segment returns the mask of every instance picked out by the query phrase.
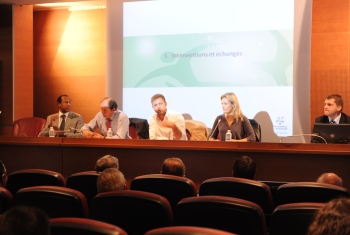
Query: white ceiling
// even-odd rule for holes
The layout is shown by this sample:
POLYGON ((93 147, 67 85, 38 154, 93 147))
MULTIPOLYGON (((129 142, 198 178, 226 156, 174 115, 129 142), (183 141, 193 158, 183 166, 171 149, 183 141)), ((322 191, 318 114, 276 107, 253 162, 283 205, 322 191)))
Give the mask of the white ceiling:
POLYGON ((38 10, 61 9, 69 8, 75 6, 96 6, 105 5, 105 0, 93 0, 89 1, 85 0, 80 1, 78 0, 0 0, 0 4, 21 5, 34 5, 34 10, 38 10), (53 3, 51 4, 47 4, 47 6, 39 6, 34 4, 45 4, 47 3, 53 3))

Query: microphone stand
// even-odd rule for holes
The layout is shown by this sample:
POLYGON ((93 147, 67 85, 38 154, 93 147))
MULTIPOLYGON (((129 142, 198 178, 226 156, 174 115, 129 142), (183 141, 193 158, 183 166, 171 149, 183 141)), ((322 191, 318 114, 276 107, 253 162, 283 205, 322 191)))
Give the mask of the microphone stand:
POLYGON ((282 140, 285 138, 294 137, 309 136, 321 138, 324 142, 326 145, 327 143, 327 142, 322 136, 315 134, 296 134, 298 135, 294 135, 288 136, 278 137, 278 138, 274 140, 274 142, 275 144, 278 140, 280 144, 281 142, 282 144, 282 140))
POLYGON ((218 127, 218 126, 221 121, 221 119, 219 119, 217 124, 214 129, 213 129, 211 134, 208 138, 209 141, 210 137, 211 139, 214 133, 218 127))

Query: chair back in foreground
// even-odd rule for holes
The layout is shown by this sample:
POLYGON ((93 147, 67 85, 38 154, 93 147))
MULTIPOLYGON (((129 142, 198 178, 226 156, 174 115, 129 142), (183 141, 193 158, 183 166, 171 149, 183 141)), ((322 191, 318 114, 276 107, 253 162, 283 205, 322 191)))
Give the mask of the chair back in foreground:
POLYGON ((174 209, 174 225, 179 226, 196 226, 217 229, 242 235, 266 235, 266 227, 265 216, 261 208, 256 204, 252 202, 236 198, 217 196, 200 196, 198 197, 194 197, 182 199, 174 209))
POLYGON ((8 176, 8 180, 5 187, 10 191, 12 195, 16 193, 18 190, 26 187, 37 186, 49 185, 54 186, 60 186, 64 187, 65 185, 65 179, 60 173, 53 171, 41 169, 23 169, 25 170, 21 170, 15 171, 8 176))
POLYGON ((127 235, 127 233, 122 229, 114 225, 103 222, 85 218, 63 217, 65 218, 56 218, 50 219, 51 235, 127 235))
POLYGON ((219 177, 205 180, 201 185, 199 191, 199 196, 205 196, 212 195, 223 196, 239 198, 253 202, 260 206, 263 210, 265 214, 271 214, 273 207, 272 196, 269 187, 265 184, 258 181, 241 178, 233 177, 219 177))
POLYGON ((147 232, 146 235, 235 235, 235 234, 221 230, 208 228, 191 226, 173 226, 169 227, 166 227, 154 229, 147 232))
POLYGON ((0 214, 2 214, 9 208, 11 204, 12 196, 11 194, 6 188, 0 187, 0 214))
POLYGON ((91 201, 89 209, 89 218, 112 224, 122 228, 129 234, 143 234, 152 229, 162 227, 171 226, 173 221, 172 212, 169 202, 163 197, 159 195, 147 192, 128 190, 101 193, 94 197, 91 201))
POLYGON ((71 175, 67 178, 66 183, 66 187, 69 188, 77 190, 83 193, 85 196, 88 203, 89 204, 92 198, 98 194, 97 187, 97 179, 99 175, 99 173, 95 171, 85 171, 83 172, 79 172, 71 175))
POLYGON ((80 192, 76 190, 68 188, 57 186, 35 186, 21 189, 13 195, 12 202, 11 206, 32 206, 40 208, 45 211, 50 218, 65 217, 75 217, 88 218, 88 207, 85 196, 80 192))
POLYGON ((294 203, 281 205, 276 207, 272 215, 270 227, 270 235, 296 235, 294 234, 302 235, 306 235, 309 227, 312 222, 317 211, 325 205, 325 203, 312 203, 306 202, 304 203, 294 203))
POLYGON ((292 183, 284 184, 279 187, 276 192, 276 202, 277 206, 283 204, 301 202, 319 202, 324 203, 329 201, 335 198, 342 197, 350 197, 350 192, 345 188, 328 184, 319 183, 313 182, 298 182, 292 183))
POLYGON ((154 193, 165 197, 169 202, 173 209, 181 199, 188 197, 192 197, 197 195, 196 187, 193 181, 187 178, 183 177, 165 174, 150 174, 146 175, 139 176, 132 180, 130 187, 131 190, 135 190, 149 192, 154 193))
POLYGON ((27 117, 29 118, 24 118, 16 120, 13 127, 12 132, 12 136, 32 137, 37 137, 46 124, 46 120, 42 118, 38 117, 27 117))

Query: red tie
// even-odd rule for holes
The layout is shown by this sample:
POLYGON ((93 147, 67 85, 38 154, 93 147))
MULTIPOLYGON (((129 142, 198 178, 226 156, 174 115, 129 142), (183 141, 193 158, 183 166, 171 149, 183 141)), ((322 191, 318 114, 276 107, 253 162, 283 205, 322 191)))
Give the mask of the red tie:
POLYGON ((106 122, 107 131, 110 127, 111 129, 111 122, 110 118, 107 118, 107 124, 106 122))

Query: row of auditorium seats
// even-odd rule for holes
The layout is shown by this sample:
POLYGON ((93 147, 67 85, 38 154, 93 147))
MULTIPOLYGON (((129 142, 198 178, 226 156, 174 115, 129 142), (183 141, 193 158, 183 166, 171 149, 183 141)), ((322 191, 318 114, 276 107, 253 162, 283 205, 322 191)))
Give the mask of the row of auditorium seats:
MULTIPOLYGON (((263 235, 267 234, 267 226, 264 213, 259 205, 249 201, 232 197, 216 196, 205 196, 184 198, 172 209, 167 199, 154 193, 132 190, 125 190, 98 194, 92 200, 88 208, 84 195, 75 190, 57 186, 34 186, 21 189, 13 195, 11 206, 18 206, 22 205, 33 206, 43 209, 51 219, 68 217, 87 218, 111 224, 120 227, 129 234, 144 234, 151 229, 173 226, 189 226, 206 227, 244 235, 258 234, 263 235)), ((315 212, 325 204, 315 203, 304 202, 304 203, 285 204, 277 207, 272 214, 269 234, 305 234, 315 212)))
MULTIPOLYGON (((276 209, 271 202, 271 192, 268 186, 261 182, 252 180, 230 177, 224 177, 205 180, 201 185, 198 193, 200 197, 196 197, 197 194, 194 183, 189 179, 182 177, 160 174, 151 174, 137 177, 131 182, 130 191, 144 191, 160 195, 166 199, 175 215, 178 206, 182 201, 191 198, 201 198, 192 200, 203 200, 207 197, 217 196, 222 197, 240 198, 249 201, 258 206, 264 215, 265 222, 267 226, 273 223, 273 214, 278 212, 284 212, 284 204, 299 202, 327 202, 333 198, 341 196, 350 197, 349 191, 341 187, 330 185, 311 182, 307 182, 287 183, 280 186, 276 192, 276 209)), ((77 210, 76 208, 74 216, 78 217, 88 217, 88 203, 97 194, 96 185, 98 175, 95 171, 84 172, 80 172, 68 177, 66 183, 60 174, 55 172, 39 169, 29 169, 25 170, 17 171, 9 175, 8 183, 6 187, 11 190, 13 196, 11 206, 22 200, 24 194, 26 199, 29 193, 30 196, 24 204, 32 202, 38 198, 38 202, 43 203, 42 197, 47 186, 28 188, 30 186, 51 184, 56 186, 50 188, 48 191, 65 195, 72 194, 77 198, 82 198, 81 203, 85 209, 77 210), (74 184, 80 188, 73 188, 74 184), (87 200, 85 195, 91 197, 87 200), (86 190, 91 192, 86 195, 86 190), (74 189, 67 188, 69 185, 74 189), (29 181, 34 180, 34 183, 29 181)), ((73 208, 71 199, 65 198, 61 204, 50 202, 50 204, 59 206, 56 208, 51 206, 52 212, 49 213, 51 217, 73 216, 72 214, 64 214, 63 212, 73 208)), ((11 193, 7 190, 0 187, 0 213, 4 211, 10 206, 11 198, 11 193)), ((316 205, 308 205, 306 209, 314 208, 316 205)), ((305 210, 305 204, 303 204, 303 210, 305 210)))
MULTIPOLYGON (((149 174, 136 177, 131 182, 129 189, 149 192, 161 195, 168 199, 172 207, 176 206, 180 200, 187 197, 212 195, 234 197, 251 201, 259 205, 263 210, 265 214, 271 213, 275 206, 288 203, 303 202, 326 202, 335 197, 340 196, 350 197, 349 190, 337 186, 312 182, 303 182, 287 183, 280 186, 273 196, 270 189, 264 182, 240 178, 230 177, 223 177, 208 179, 201 183, 198 193, 193 181, 188 178, 164 174, 149 174)), ((31 186, 49 185, 56 186, 61 186, 74 189, 83 193, 86 198, 88 203, 97 193, 96 183, 99 174, 94 171, 79 172, 71 175, 65 180, 61 174, 53 171, 41 169, 27 169, 15 171, 9 175, 6 187, 13 196, 19 189, 31 186)))
MULTIPOLYGON (((51 235, 73 235, 71 234, 78 235, 127 235, 127 233, 120 227, 103 222, 91 219, 81 218, 53 218, 55 219, 50 219, 51 235)), ((167 227, 157 228, 147 231, 145 235, 200 235, 235 235, 235 234, 227 232, 220 230, 200 227, 192 226, 171 226, 167 227)))
MULTIPOLYGON (((12 136, 23 136, 27 137, 32 136, 38 136, 38 135, 44 127, 46 123, 45 119, 37 117, 31 117, 27 118, 23 118, 15 121, 12 131, 12 136)), ((203 122, 194 120, 186 120, 187 138, 189 140, 208 140, 208 130, 206 126, 203 122)), ((134 139, 149 139, 149 127, 147 119, 133 118, 129 118, 130 122, 129 129, 129 135, 134 139)), ((256 135, 256 141, 259 142, 261 141, 261 128, 259 124, 253 119, 249 119, 250 122, 256 135)))
MULTIPOLYGON (((308 201, 317 202, 323 202, 328 201, 338 195, 348 196, 349 192, 347 189, 331 185, 327 185, 311 182, 283 183, 276 191, 272 182, 250 180, 241 178, 227 177, 219 177, 205 180, 200 186, 198 194, 201 196, 208 195, 213 195, 237 197, 254 202, 261 206, 265 213, 269 213, 274 206, 287 203, 308 201), (270 200, 273 196, 274 201, 270 200), (270 187, 267 187, 272 185, 272 191, 270 187)), ((53 171, 41 169, 27 169, 16 171, 9 175, 6 187, 12 195, 23 187, 44 185, 63 186, 81 191, 84 194, 88 201, 97 194, 96 182, 99 174, 94 171, 88 171, 75 173, 68 177, 66 181, 61 174, 53 171)), ((169 175, 159 174, 150 174, 137 177, 131 181, 130 189, 135 190, 146 191, 162 195, 168 199, 172 206, 176 205, 182 198, 187 197, 195 196, 197 193, 194 182, 187 178, 169 175)))

